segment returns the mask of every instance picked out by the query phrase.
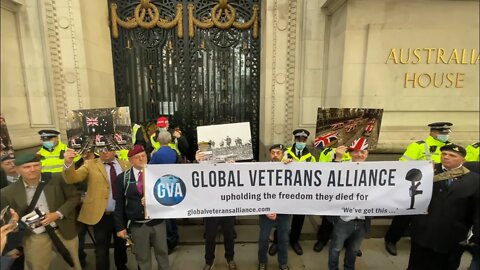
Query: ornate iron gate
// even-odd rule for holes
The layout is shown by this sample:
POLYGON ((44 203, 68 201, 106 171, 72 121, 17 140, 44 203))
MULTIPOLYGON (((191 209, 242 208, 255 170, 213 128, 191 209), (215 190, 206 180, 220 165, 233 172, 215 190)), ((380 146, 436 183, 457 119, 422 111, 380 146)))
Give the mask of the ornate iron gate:
POLYGON ((258 158, 259 116, 260 12, 260 4, 258 0, 241 0, 237 1, 219 0, 186 0, 180 1, 158 0, 108 0, 112 34, 112 46, 117 106, 130 106, 132 122, 142 123, 155 119, 160 115, 168 115, 172 124, 180 127, 192 145, 196 145, 196 126, 250 121, 255 158, 258 158))

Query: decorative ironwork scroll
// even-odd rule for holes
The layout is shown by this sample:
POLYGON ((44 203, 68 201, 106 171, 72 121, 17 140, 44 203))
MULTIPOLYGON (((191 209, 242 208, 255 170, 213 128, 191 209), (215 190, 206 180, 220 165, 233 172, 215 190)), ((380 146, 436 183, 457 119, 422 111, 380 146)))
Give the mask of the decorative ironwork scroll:
POLYGON ((252 31, 252 36, 257 39, 258 35, 258 26, 259 20, 258 16, 259 6, 256 4, 253 5, 252 10, 252 15, 250 19, 246 22, 236 22, 236 10, 233 6, 228 3, 228 0, 219 0, 219 3, 214 6, 211 11, 211 15, 209 19, 201 20, 196 19, 194 15, 195 7, 192 3, 188 4, 189 24, 189 37, 192 38, 195 36, 194 26, 204 29, 208 29, 214 27, 224 30, 228 29, 233 26, 237 29, 244 30, 248 29, 253 26, 252 31), (220 17, 225 17, 226 19, 224 22, 220 17))
POLYGON ((178 37, 181 38, 183 37, 183 23, 182 19, 183 15, 183 7, 181 3, 176 5, 176 15, 174 19, 169 21, 161 18, 160 15, 160 10, 153 4, 148 0, 140 0, 140 2, 135 8, 133 13, 134 17, 125 21, 120 18, 117 13, 117 4, 113 3, 111 5, 111 29, 113 38, 118 38, 118 25, 124 28, 131 29, 138 27, 141 27, 145 29, 151 29, 157 26, 157 27, 165 29, 169 29, 173 28, 177 25, 178 33, 178 37), (149 20, 146 19, 147 12, 149 20))

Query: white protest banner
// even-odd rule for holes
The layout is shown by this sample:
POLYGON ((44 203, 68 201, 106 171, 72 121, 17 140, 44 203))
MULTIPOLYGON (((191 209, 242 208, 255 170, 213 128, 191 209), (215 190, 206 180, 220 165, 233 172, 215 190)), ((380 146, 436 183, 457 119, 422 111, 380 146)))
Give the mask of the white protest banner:
POLYGON ((174 218, 224 216, 257 215, 272 212, 288 214, 333 215, 354 215, 377 216, 425 214, 431 197, 433 178, 433 165, 428 161, 394 162, 380 162, 310 163, 306 162, 285 164, 278 162, 246 163, 146 165, 145 184, 146 218, 174 218))

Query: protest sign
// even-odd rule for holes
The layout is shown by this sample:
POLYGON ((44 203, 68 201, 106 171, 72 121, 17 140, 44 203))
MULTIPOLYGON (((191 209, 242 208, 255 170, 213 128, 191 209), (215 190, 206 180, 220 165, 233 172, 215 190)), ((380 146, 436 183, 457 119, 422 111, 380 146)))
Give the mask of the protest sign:
POLYGON ((280 162, 217 164, 200 164, 146 165, 145 177, 146 218, 174 218, 253 215, 272 212, 288 214, 335 215, 354 215, 379 216, 425 214, 431 197, 433 178, 433 168, 431 163, 426 161, 405 162, 390 161, 384 162, 296 163, 284 164, 280 162))
POLYGON ((75 110, 68 112, 66 119, 67 125, 67 129, 68 147, 75 150, 80 154, 91 151, 100 152, 102 148, 107 148, 110 150, 116 150, 131 149, 132 145, 132 140, 130 114, 129 107, 117 107, 113 108, 106 108, 79 110, 75 110))

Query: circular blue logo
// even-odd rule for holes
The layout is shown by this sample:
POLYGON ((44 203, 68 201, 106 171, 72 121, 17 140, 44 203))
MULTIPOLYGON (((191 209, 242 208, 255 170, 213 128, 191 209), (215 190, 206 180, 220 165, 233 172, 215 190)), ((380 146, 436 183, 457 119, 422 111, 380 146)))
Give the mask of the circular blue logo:
POLYGON ((164 175, 159 178, 156 182, 154 188, 154 195, 157 201, 161 204, 165 206, 172 206, 178 204, 183 201, 186 195, 186 187, 183 181, 178 177, 173 175, 167 174, 169 175, 164 175))

